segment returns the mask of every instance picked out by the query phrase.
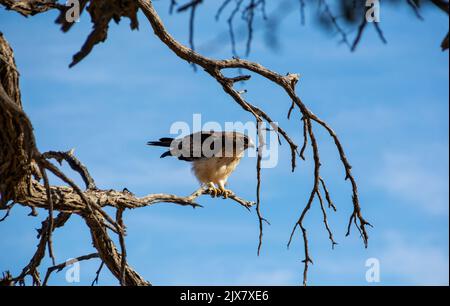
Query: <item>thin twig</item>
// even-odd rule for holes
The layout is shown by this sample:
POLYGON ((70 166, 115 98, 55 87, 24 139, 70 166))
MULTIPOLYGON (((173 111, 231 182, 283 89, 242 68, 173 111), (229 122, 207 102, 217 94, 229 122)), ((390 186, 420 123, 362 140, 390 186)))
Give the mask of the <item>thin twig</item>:
POLYGON ((99 278, 100 272, 101 272, 104 265, 104 262, 102 261, 97 271, 96 272, 96 276, 93 281, 92 280, 91 286, 93 286, 99 282, 99 278))
POLYGON ((127 255, 125 241, 124 237, 125 235, 125 228, 123 220, 123 213, 124 209, 122 208, 118 208, 116 212, 116 220, 117 224, 121 227, 121 231, 118 233, 119 237, 119 241, 121 249, 121 274, 120 283, 122 286, 126 284, 125 281, 125 271, 127 263, 126 262, 126 257, 127 255))
POLYGON ((76 258, 71 259, 67 261, 57 265, 53 265, 53 266, 48 268, 42 285, 45 286, 47 285, 49 278, 52 272, 57 271, 55 272, 59 272, 61 271, 66 267, 78 262, 91 259, 94 258, 98 258, 100 254, 96 253, 90 253, 92 254, 80 256, 76 258))
POLYGON ((325 182, 321 176, 320 178, 319 178, 322 185, 328 205, 328 207, 333 209, 336 213, 337 209, 332 200, 331 199, 329 192, 326 186, 325 182))
POLYGON ((49 256, 51 257, 53 265, 55 265, 56 260, 53 251, 52 239, 53 225, 53 207, 54 209, 50 186, 48 178, 46 171, 43 166, 41 166, 39 162, 39 164, 41 173, 44 180, 44 186, 45 186, 48 203, 48 215, 49 213, 48 222, 47 237, 49 256))
POLYGON ((334 239, 332 231, 329 226, 328 221, 326 210, 325 211, 323 200, 320 191, 317 191, 317 196, 319 200, 320 206, 323 216, 323 220, 324 224, 329 236, 329 240, 330 240, 332 245, 332 249, 334 249, 335 245, 337 245, 337 244, 334 239))

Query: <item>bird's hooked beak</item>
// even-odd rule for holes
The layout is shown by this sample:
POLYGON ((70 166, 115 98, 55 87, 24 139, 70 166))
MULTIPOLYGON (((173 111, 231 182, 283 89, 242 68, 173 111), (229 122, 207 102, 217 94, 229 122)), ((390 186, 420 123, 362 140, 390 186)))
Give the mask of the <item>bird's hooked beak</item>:
POLYGON ((252 139, 250 138, 249 137, 248 144, 248 148, 255 148, 256 147, 252 139))

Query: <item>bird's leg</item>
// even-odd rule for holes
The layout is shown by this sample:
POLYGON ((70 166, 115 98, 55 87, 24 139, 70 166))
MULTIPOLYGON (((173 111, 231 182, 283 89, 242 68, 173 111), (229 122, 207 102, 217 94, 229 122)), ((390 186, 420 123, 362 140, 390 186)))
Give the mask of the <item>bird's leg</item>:
POLYGON ((223 197, 225 199, 227 198, 232 194, 234 193, 230 190, 227 190, 225 187, 225 183, 227 183, 223 181, 219 181, 218 185, 219 187, 220 193, 223 197))
POLYGON ((208 193, 212 196, 210 197, 216 197, 220 195, 221 194, 221 190, 215 187, 214 183, 210 182, 207 184, 207 189, 208 193))

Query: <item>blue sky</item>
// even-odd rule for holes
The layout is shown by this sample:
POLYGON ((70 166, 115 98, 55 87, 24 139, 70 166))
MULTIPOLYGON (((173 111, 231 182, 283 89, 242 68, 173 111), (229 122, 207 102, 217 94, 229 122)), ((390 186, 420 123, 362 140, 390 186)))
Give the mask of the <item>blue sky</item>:
MULTIPOLYGON (((323 163, 322 171, 338 210, 328 216, 339 245, 332 251, 322 222, 320 208, 316 202, 306 220, 314 265, 310 267, 309 282, 314 285, 371 285, 365 279, 367 258, 379 258, 381 271, 381 285, 424 285, 449 283, 448 219, 449 181, 448 53, 440 51, 439 45, 448 28, 448 18, 436 9, 425 9, 423 21, 417 20, 407 8, 383 6, 380 20, 389 44, 383 45, 370 27, 356 52, 352 53, 334 37, 318 28, 310 17, 302 28, 297 11, 293 11, 280 27, 280 49, 273 50, 264 43, 264 30, 257 31, 250 58, 280 73, 295 72, 301 75, 297 93, 313 111, 331 124, 342 140, 358 181, 363 213, 375 227, 369 230, 369 248, 365 249, 354 228, 351 237, 345 237, 347 221, 351 211, 351 192, 331 139, 316 127, 323 163)), ((204 121, 248 121, 253 119, 229 98, 214 80, 201 71, 194 73, 192 67, 176 57, 154 36, 144 17, 140 15, 140 31, 130 32, 127 20, 111 25, 107 42, 98 45, 88 57, 72 69, 67 68, 73 54, 78 51, 90 30, 89 16, 82 15, 80 22, 66 35, 53 24, 56 14, 52 12, 27 19, 2 9, 0 13, 0 28, 13 47, 20 72, 24 108, 32 120, 40 151, 74 149, 77 155, 89 168, 100 188, 127 188, 138 195, 163 192, 186 195, 199 187, 187 164, 173 159, 159 160, 160 150, 145 146, 146 141, 168 135, 171 124, 176 121, 192 122, 193 113, 201 113, 204 121)), ((255 212, 249 213, 233 202, 202 197, 199 202, 206 207, 197 210, 166 204, 125 212, 129 263, 155 285, 296 285, 301 283, 303 251, 301 237, 297 236, 289 251, 286 246, 291 229, 308 197, 312 182, 311 151, 293 175, 290 171, 288 146, 282 145, 278 167, 262 171, 262 211, 272 225, 265 227, 262 256, 256 257, 258 226, 255 212)), ((37 218, 27 217, 28 209, 16 207, 0 228, 4 234, 0 239, 0 271, 9 270, 16 274, 27 264, 37 245, 35 229, 47 215, 43 210, 37 218)), ((301 143, 301 127, 298 120, 285 121, 290 102, 280 90, 256 76, 243 87, 249 90, 247 98, 267 111, 301 143)), ((209 56, 221 58, 231 56, 226 34, 226 22, 214 22, 215 5, 208 4, 199 10, 196 37, 198 49, 209 56)), ((58 262, 93 252, 88 231, 80 218, 74 216, 65 228, 54 232, 54 246, 58 262)), ((255 199, 255 158, 245 158, 229 181, 229 187, 243 198, 255 199)), ((155 5, 170 32, 183 43, 187 42, 187 15, 168 16, 168 3, 159 0, 155 5)), ((93 260, 81 263, 81 284, 90 284, 100 263, 93 260)), ((100 284, 105 285, 118 283, 105 269, 100 276, 100 284)), ((50 284, 68 285, 63 271, 52 276, 50 284)))

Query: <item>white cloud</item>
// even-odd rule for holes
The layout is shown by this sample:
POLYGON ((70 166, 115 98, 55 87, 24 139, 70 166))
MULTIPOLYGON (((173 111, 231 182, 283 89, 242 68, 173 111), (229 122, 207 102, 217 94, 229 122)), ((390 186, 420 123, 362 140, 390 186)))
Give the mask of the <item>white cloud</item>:
POLYGON ((381 276, 383 280, 383 274, 387 274, 391 277, 399 278, 409 283, 416 285, 449 285, 449 258, 447 253, 437 246, 417 241, 417 237, 409 241, 402 236, 395 232, 391 232, 386 235, 386 248, 382 251, 380 256, 381 268, 381 276))
POLYGON ((405 201, 419 208, 423 211, 432 215, 448 215, 449 190, 448 187, 449 179, 447 170, 448 166, 443 164, 444 168, 427 161, 425 157, 420 156, 416 153, 393 153, 391 152, 384 155, 382 166, 377 172, 373 179, 374 184, 380 187, 386 192, 403 201, 405 201))
POLYGON ((412 235, 408 235, 398 230, 383 232, 379 237, 372 236, 372 247, 375 244, 371 249, 370 253, 358 253, 349 258, 347 253, 343 253, 335 257, 327 257, 320 260, 316 257, 316 262, 321 263, 317 267, 321 276, 327 278, 324 284, 357 285, 378 285, 382 286, 389 285, 449 285, 449 266, 448 239, 437 243, 431 243, 429 234, 412 235), (380 283, 367 283, 365 279, 365 275, 368 269, 365 265, 366 260, 370 258, 374 258, 379 260, 380 266, 380 283), (339 282, 336 281, 336 277, 339 277, 339 282))
MULTIPOLYGON (((338 131, 344 131, 345 134, 352 133, 362 134, 366 139, 369 133, 372 138, 372 133, 379 137, 385 133, 384 139, 393 137, 392 134, 397 134, 401 133, 403 137, 412 130, 416 131, 420 133, 422 129, 428 133, 440 129, 448 124, 448 117, 444 116, 441 107, 428 107, 416 106, 412 111, 405 112, 405 101, 400 100, 390 103, 383 101, 379 101, 374 105, 370 105, 373 98, 368 98, 363 97, 352 107, 340 110, 329 120, 338 131)), ((439 102, 438 100, 432 100, 429 102, 435 104, 439 102)))
POLYGON ((274 286, 289 285, 298 285, 301 280, 297 267, 287 266, 269 259, 259 258, 243 258, 230 260, 230 258, 220 257, 213 258, 209 257, 204 257, 201 262, 189 259, 180 259, 168 267, 169 271, 165 266, 164 271, 164 275, 176 275, 176 277, 168 278, 164 276, 158 282, 159 284, 180 285, 226 285, 237 286, 242 285, 253 286, 276 285, 274 286))

